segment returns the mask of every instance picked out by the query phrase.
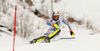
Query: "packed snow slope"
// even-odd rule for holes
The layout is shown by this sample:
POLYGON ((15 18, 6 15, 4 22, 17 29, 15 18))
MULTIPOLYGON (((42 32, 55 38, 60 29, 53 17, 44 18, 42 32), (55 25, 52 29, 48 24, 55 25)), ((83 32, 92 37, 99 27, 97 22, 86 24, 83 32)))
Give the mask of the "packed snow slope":
MULTIPOLYGON (((51 43, 43 43, 39 42, 34 44, 29 44, 29 41, 31 40, 27 39, 23 39, 18 36, 16 36, 15 51, 100 51, 100 47, 99 49, 100 43, 99 45, 100 41, 100 33, 98 34, 93 35, 89 35, 91 30, 87 30, 86 28, 81 28, 76 30, 75 31, 75 39, 60 39, 63 38, 70 38, 71 37, 70 34, 66 33, 66 31, 62 31, 60 35, 61 36, 58 36, 55 40, 50 42, 51 43)), ((0 33, 1 37, 0 38, 0 51, 12 51, 12 50, 13 45, 12 47, 13 42, 12 44, 13 37, 5 33, 0 33)))

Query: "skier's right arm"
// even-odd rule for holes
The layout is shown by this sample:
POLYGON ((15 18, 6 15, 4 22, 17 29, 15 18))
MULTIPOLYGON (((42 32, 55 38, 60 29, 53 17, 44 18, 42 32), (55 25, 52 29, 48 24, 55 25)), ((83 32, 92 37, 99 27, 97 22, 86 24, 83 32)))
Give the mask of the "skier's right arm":
MULTIPOLYGON (((46 24, 53 27, 58 28, 60 27, 56 24, 50 24, 47 20, 47 23, 46 24)), ((49 19, 50 22, 52 22, 52 19, 49 19)))
POLYGON ((46 24, 50 26, 52 26, 49 22, 52 22, 52 19, 50 18, 50 19, 49 18, 46 24), (50 21, 48 22, 48 21, 50 21))
POLYGON ((47 21, 47 23, 46 24, 50 26, 52 25, 47 21))

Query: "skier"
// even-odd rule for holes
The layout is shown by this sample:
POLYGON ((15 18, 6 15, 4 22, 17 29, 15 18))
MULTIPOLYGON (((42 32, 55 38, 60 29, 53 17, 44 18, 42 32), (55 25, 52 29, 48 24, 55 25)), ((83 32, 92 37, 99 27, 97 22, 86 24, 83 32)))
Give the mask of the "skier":
POLYGON ((47 33, 44 34, 44 36, 41 36, 41 37, 32 40, 32 41, 29 42, 32 44, 33 43, 39 42, 39 41, 44 40, 45 42, 50 43, 50 39, 54 38, 55 36, 59 35, 61 31, 60 26, 61 26, 62 22, 67 25, 70 31, 71 36, 74 37, 74 32, 72 30, 69 24, 66 20, 63 19, 62 17, 59 17, 59 12, 58 11, 53 11, 53 13, 52 13, 52 18, 49 19, 49 22, 47 22, 47 25, 49 25, 51 27, 48 29, 47 33), (50 23, 49 23, 50 22, 50 23))

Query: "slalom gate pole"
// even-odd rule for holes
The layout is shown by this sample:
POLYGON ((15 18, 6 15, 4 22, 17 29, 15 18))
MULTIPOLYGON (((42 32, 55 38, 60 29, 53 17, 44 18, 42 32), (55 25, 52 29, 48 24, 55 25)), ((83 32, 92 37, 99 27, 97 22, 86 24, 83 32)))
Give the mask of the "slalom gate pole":
POLYGON ((15 51, 15 40, 16 28, 16 20, 17 8, 17 4, 15 7, 15 13, 14 24, 14 29, 13 40, 13 51, 15 51))

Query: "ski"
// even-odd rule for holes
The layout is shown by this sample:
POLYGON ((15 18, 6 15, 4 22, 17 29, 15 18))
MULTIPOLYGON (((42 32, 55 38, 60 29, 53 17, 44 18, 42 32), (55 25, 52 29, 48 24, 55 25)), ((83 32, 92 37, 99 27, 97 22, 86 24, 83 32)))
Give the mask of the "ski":
POLYGON ((66 38, 59 38, 62 39, 75 39, 75 37, 68 37, 66 38))

